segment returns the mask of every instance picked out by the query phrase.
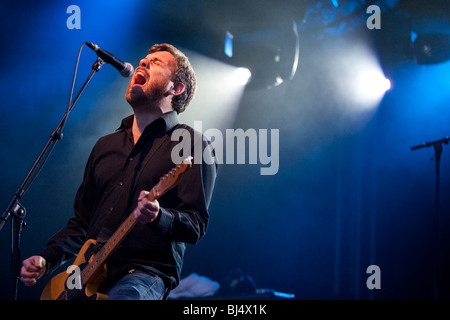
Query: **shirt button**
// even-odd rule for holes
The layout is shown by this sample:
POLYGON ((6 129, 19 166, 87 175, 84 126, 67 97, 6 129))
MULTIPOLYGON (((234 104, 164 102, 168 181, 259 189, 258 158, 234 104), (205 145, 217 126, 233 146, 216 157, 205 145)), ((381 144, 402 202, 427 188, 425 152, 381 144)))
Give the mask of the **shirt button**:
POLYGON ((123 182, 121 180, 119 183, 120 186, 123 186, 123 182))
POLYGON ((133 159, 134 158, 130 157, 129 156, 128 161, 132 161, 133 159))
POLYGON ((113 207, 110 207, 109 210, 111 213, 113 211, 113 207))

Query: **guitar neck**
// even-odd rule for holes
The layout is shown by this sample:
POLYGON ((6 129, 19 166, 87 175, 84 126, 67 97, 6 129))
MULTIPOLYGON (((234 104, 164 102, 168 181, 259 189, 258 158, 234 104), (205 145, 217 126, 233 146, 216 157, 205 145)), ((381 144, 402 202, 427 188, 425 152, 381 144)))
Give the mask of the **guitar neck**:
MULTIPOLYGON (((104 265, 106 261, 113 252, 130 232, 133 228, 137 222, 136 218, 135 218, 133 213, 128 216, 128 217, 119 227, 115 232, 96 254, 94 255, 93 259, 89 263, 83 270, 81 274, 81 280, 83 287, 87 284, 93 275, 104 265)), ((161 195, 156 185, 149 193, 147 197, 148 201, 154 201, 161 195)))

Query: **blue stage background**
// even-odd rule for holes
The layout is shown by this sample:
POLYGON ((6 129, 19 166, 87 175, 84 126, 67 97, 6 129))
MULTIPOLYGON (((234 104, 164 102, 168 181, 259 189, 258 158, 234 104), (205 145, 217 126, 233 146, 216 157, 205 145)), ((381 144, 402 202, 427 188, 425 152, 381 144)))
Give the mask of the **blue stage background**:
MULTIPOLYGON (((351 1, 343 1, 346 6, 334 8, 331 1, 262 1, 259 7, 252 1, 224 1, 229 8, 217 1, 67 1, 2 1, 0 95, 1 169, 0 204, 5 208, 65 112, 77 53, 81 44, 86 41, 95 43, 136 66, 153 43, 170 42, 188 53, 201 80, 198 95, 182 117, 189 123, 202 119, 202 112, 227 112, 216 96, 225 89, 222 75, 215 66, 217 46, 224 39, 226 28, 234 28, 238 16, 253 13, 248 19, 273 28, 291 14, 298 24, 300 44, 299 66, 294 78, 272 89, 261 88, 243 91, 230 115, 214 118, 211 127, 279 130, 279 169, 276 175, 260 175, 261 164, 222 164, 210 209, 211 218, 207 235, 195 246, 188 245, 182 276, 197 273, 218 282, 225 288, 229 273, 238 268, 251 277, 258 288, 267 288, 295 295, 296 299, 352 300, 379 299, 433 299, 433 224, 435 205, 435 165, 433 147, 411 152, 410 146, 447 137, 450 133, 450 61, 432 65, 419 65, 406 56, 402 42, 409 37, 402 17, 382 11, 381 30, 369 30, 365 23, 369 15, 364 10, 355 11, 351 1), (373 106, 364 109, 350 99, 354 89, 341 90, 348 70, 356 67, 360 44, 367 46, 391 81, 391 89, 373 106), (366 285, 369 265, 378 265, 381 271, 381 289, 368 289, 366 285), (81 29, 69 29, 66 24, 70 14, 65 11, 73 3, 81 8, 81 29), (336 23, 326 28, 321 22, 326 14, 335 16, 336 23), (352 13, 358 24, 338 20, 352 13), (301 21, 311 11, 305 23, 301 21)), ((95 75, 69 117, 64 133, 39 176, 21 202, 27 210, 26 225, 22 234, 21 259, 40 252, 48 238, 63 226, 72 213, 72 205, 90 150, 98 138, 115 130, 123 117, 133 112, 123 97, 129 81, 108 64, 95 75)), ((443 144, 440 178, 441 295, 448 298, 449 229, 450 225, 450 150, 443 144)), ((11 299, 10 223, 9 219, 0 233, 0 299, 11 299)), ((95 53, 84 46, 78 70, 76 91, 87 76, 96 58, 95 53)), ((19 300, 38 300, 46 278, 34 287, 19 286, 19 300)), ((450 12, 447 3, 441 11, 450 12)))

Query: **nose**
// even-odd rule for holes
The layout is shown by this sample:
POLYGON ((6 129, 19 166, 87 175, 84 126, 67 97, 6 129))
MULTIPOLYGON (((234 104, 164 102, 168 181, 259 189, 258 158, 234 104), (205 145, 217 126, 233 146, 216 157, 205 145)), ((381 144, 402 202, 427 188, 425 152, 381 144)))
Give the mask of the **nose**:
POLYGON ((150 64, 145 58, 143 59, 141 59, 140 62, 139 66, 146 68, 149 68, 150 64))

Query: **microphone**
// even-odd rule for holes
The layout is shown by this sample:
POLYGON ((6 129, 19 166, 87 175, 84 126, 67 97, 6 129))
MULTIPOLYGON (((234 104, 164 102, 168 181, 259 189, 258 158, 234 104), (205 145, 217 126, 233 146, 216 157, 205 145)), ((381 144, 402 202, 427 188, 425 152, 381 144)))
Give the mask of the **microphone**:
POLYGON ((107 63, 111 64, 112 66, 118 70, 123 77, 129 77, 133 74, 134 70, 133 66, 130 63, 121 61, 115 57, 110 53, 107 51, 102 49, 95 44, 94 44, 90 42, 86 42, 86 45, 90 48, 97 53, 97 55, 107 63))

